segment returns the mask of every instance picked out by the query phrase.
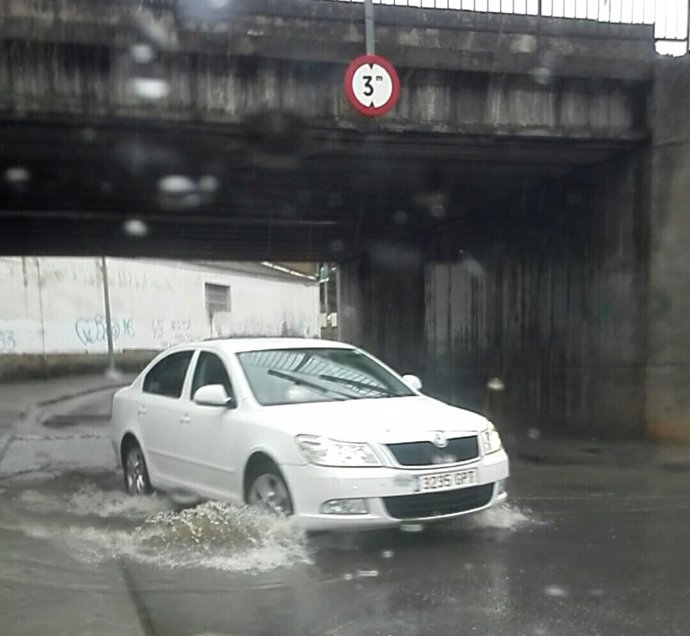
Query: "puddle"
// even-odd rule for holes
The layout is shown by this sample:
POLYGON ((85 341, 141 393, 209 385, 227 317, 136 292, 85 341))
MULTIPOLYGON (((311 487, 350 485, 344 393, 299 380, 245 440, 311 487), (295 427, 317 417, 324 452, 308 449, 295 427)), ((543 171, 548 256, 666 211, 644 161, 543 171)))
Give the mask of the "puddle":
MULTIPOLYGON (((198 568, 237 572, 261 572, 313 562, 310 556, 335 550, 349 552, 376 549, 383 559, 391 559, 395 554, 388 544, 390 540, 405 544, 399 532, 330 534, 310 541, 293 521, 247 507, 216 502, 208 502, 192 507, 181 508, 164 496, 130 497, 114 485, 116 481, 97 476, 85 481, 83 476, 59 482, 46 482, 43 488, 32 487, 5 498, 18 513, 16 529, 33 538, 50 541, 83 563, 96 564, 122 559, 167 569, 182 568, 198 568)), ((526 508, 506 504, 459 519, 443 527, 448 529, 475 532, 489 529, 512 532, 542 522, 526 508)), ((375 576, 379 572, 367 567, 357 577, 375 576)))

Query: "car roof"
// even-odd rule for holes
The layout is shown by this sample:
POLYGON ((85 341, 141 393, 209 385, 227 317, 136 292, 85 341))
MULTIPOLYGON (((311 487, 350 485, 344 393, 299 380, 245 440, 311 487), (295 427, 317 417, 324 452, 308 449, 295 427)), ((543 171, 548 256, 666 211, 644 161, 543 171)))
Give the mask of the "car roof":
POLYGON ((341 342, 317 339, 282 337, 257 337, 253 338, 216 338, 195 342, 186 343, 174 349, 193 348, 202 348, 221 350, 227 353, 235 353, 251 351, 259 351, 277 349, 329 348, 353 349, 353 345, 341 342))

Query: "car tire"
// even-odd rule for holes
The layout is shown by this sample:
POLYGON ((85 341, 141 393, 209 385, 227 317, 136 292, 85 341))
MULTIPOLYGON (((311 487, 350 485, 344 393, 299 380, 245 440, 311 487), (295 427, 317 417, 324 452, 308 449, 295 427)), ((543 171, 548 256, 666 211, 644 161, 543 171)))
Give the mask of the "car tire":
POLYGON ((264 509, 280 516, 289 516, 295 513, 289 489, 278 467, 272 462, 267 460, 254 466, 248 473, 245 500, 248 505, 264 509))
POLYGON ((128 445, 124 452, 123 469, 125 489, 130 496, 141 496, 150 495, 153 491, 148 472, 143 452, 138 444, 135 442, 128 445))

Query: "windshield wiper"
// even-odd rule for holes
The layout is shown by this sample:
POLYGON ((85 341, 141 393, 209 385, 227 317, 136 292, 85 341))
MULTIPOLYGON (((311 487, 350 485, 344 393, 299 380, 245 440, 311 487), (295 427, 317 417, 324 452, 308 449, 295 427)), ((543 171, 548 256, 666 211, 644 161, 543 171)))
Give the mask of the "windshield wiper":
POLYGON ((326 374, 322 374, 318 376, 321 378, 335 383, 352 386, 356 389, 363 389, 378 392, 380 395, 388 397, 399 397, 397 393, 383 387, 376 386, 363 382, 326 374))
POLYGON ((299 386, 304 386, 325 394, 339 396, 334 399, 341 400, 350 399, 354 396, 334 390, 322 385, 312 382, 291 374, 271 369, 269 369, 268 374, 291 382, 299 386))

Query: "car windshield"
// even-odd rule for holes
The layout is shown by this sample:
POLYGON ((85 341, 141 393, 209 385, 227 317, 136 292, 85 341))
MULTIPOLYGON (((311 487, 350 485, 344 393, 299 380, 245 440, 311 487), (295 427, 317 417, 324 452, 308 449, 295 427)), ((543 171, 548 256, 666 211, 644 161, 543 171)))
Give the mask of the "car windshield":
POLYGON ((244 352, 237 355, 252 391, 260 404, 266 406, 284 404, 411 396, 416 394, 394 375, 367 355, 355 349, 330 348, 306 348, 302 349, 280 349, 244 352))
POLYGON ((124 635, 435 636, 690 636, 690 471, 690 0, 0 0, 0 636, 124 635))

